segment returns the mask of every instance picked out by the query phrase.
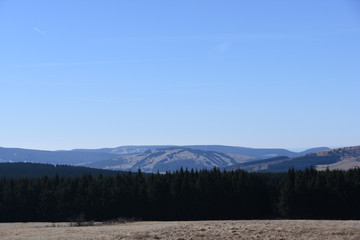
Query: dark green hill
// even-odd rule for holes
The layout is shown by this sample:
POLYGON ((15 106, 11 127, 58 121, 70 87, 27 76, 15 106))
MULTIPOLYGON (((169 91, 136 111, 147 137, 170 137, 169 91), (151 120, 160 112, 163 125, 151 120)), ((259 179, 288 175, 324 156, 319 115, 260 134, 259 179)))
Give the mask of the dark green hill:
POLYGON ((340 157, 336 156, 320 156, 313 154, 309 154, 299 157, 293 158, 283 157, 279 157, 262 160, 255 161, 244 163, 237 164, 233 166, 229 167, 230 170, 241 169, 252 172, 284 172, 288 171, 288 169, 292 168, 296 170, 304 170, 308 168, 314 168, 319 165, 333 164, 340 161, 340 157))
POLYGON ((92 152, 70 151, 51 151, 37 150, 14 148, 4 148, 0 147, 0 162, 27 162, 42 163, 59 164, 74 165, 87 162, 100 161, 98 160, 110 159, 118 155, 104 152, 92 152))
POLYGON ((38 163, 0 163, 0 178, 15 178, 26 177, 31 178, 47 176, 49 177, 53 177, 57 175, 61 177, 72 177, 81 176, 89 174, 95 176, 97 176, 101 174, 105 176, 115 176, 124 172, 119 171, 114 171, 110 170, 96 169, 84 167, 79 167, 63 165, 40 164, 38 163))

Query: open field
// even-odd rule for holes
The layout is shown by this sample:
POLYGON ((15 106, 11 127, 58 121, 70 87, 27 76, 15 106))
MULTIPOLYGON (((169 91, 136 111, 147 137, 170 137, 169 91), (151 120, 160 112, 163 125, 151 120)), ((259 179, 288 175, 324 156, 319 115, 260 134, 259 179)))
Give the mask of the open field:
POLYGON ((36 240, 44 240, 67 239, 79 240, 92 239, 112 240, 129 239, 174 239, 178 240, 197 239, 241 239, 286 240, 297 239, 316 240, 320 239, 324 240, 328 239, 335 240, 339 239, 360 240, 360 221, 326 221, 304 220, 265 220, 257 221, 206 221, 172 222, 137 222, 121 224, 107 225, 96 224, 95 226, 81 227, 70 227, 69 223, 0 223, 0 239, 3 240, 36 240))

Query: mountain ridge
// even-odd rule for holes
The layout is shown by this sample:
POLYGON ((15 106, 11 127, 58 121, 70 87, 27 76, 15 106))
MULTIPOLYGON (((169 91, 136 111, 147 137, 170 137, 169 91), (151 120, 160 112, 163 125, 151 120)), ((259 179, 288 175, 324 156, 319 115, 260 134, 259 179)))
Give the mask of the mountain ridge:
POLYGON ((351 168, 360 167, 360 146, 353 146, 349 147, 330 149, 313 153, 309 153, 305 155, 292 158, 286 157, 281 157, 273 158, 262 160, 258 160, 247 163, 241 163, 226 168, 230 170, 241 169, 248 171, 263 172, 282 172, 286 171, 290 168, 293 168, 297 170, 303 170, 306 168, 312 167, 319 170, 324 170, 328 168, 331 170, 335 169, 346 170, 351 168))
POLYGON ((119 156, 110 160, 100 161, 88 164, 82 166, 102 168, 106 169, 127 170, 135 171, 139 169, 146 172, 155 172, 159 171, 161 172, 178 170, 179 168, 200 169, 209 169, 215 167, 219 167, 221 168, 252 159, 251 157, 232 154, 228 154, 212 151, 205 151, 182 147, 171 147, 167 148, 161 148, 154 150, 149 150, 145 153, 119 156))
POLYGON ((0 162, 27 162, 57 164, 63 164, 79 166, 93 167, 105 169, 112 169, 129 171, 137 171, 139 168, 146 172, 157 172, 174 171, 180 168, 207 169, 215 167, 222 168, 226 168, 233 165, 285 155, 290 158, 301 156, 302 154, 322 150, 329 150, 324 147, 318 148, 314 148, 301 152, 293 152, 286 149, 276 148, 277 149, 258 148, 252 148, 218 145, 188 145, 184 146, 162 145, 144 145, 142 146, 122 146, 114 148, 88 149, 79 149, 54 151, 34 150, 30 150, 18 148, 0 148, 0 162))

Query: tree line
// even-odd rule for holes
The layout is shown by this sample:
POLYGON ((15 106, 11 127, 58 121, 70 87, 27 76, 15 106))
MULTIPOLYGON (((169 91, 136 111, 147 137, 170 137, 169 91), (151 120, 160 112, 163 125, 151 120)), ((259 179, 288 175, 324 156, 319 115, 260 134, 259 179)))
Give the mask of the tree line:
POLYGON ((12 178, 0 178, 0 221, 4 222, 15 221, 69 221, 83 215, 87 220, 102 221, 121 217, 148 220, 180 220, 223 219, 262 219, 285 218, 318 219, 360 219, 360 169, 354 169, 346 171, 319 171, 312 169, 307 169, 303 171, 296 171, 292 169, 285 173, 250 173, 242 170, 230 171, 222 171, 218 169, 197 171, 181 170, 173 173, 157 174, 149 174, 145 175, 140 171, 136 173, 129 172, 115 176, 99 176, 86 175, 79 177, 66 177, 12 178))

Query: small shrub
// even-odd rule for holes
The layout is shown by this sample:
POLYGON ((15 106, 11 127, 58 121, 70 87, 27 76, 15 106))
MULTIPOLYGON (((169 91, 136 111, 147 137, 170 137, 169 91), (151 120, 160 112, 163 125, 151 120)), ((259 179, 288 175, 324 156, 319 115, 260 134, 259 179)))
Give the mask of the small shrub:
POLYGON ((86 221, 85 215, 82 213, 80 214, 74 219, 70 220, 70 227, 74 227, 89 226, 94 226, 95 224, 96 223, 92 220, 93 221, 86 221))

